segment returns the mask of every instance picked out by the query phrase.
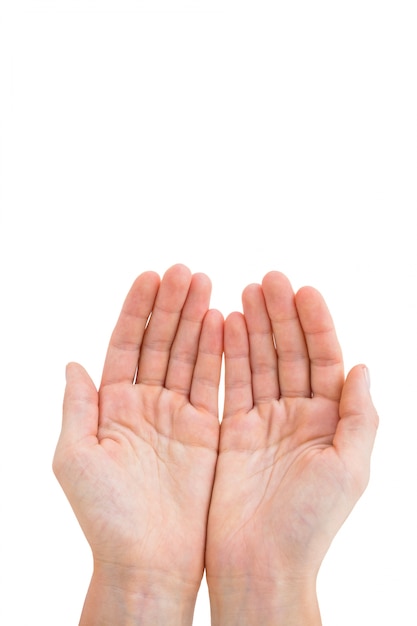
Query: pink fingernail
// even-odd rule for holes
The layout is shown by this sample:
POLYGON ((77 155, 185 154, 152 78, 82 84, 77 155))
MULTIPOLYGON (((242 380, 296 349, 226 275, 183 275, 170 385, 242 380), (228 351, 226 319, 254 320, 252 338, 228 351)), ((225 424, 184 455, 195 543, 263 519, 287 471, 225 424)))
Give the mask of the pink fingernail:
POLYGON ((368 388, 370 391, 371 385, 370 373, 368 367, 364 366, 363 369, 364 373, 368 388))

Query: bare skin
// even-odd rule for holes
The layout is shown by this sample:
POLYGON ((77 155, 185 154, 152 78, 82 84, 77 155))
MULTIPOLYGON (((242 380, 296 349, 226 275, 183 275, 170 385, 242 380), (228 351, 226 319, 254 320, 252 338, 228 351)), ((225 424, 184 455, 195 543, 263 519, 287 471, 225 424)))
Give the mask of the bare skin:
POLYGON ((68 366, 62 430, 54 458, 54 469, 93 551, 94 571, 80 623, 90 626, 112 624, 191 624, 196 597, 203 573, 207 520, 218 449, 218 391, 223 345, 223 319, 219 312, 208 309, 211 287, 209 279, 203 274, 192 275, 186 267, 178 264, 168 270, 161 281, 155 273, 147 272, 138 277, 127 297, 110 342, 99 392, 82 366, 73 363, 68 366))
POLYGON ((213 626, 249 625, 318 626, 321 622, 315 589, 317 572, 332 540, 367 485, 371 452, 378 423, 378 417, 370 399, 367 369, 360 365, 353 368, 345 382, 342 355, 331 318, 321 294, 306 286, 295 295, 287 278, 278 272, 269 272, 261 285, 249 285, 243 293, 243 314, 233 313, 225 320, 225 403, 215 480, 209 518, 206 562, 213 626))
POLYGON ((68 366, 62 429, 54 459, 54 470, 91 545, 95 566, 80 622, 81 626, 190 625, 205 564, 214 626, 317 626, 321 623, 315 588, 316 574, 332 540, 365 488, 378 419, 370 397, 366 367, 358 365, 345 378, 341 353, 330 314, 319 292, 307 286, 295 295, 287 278, 278 272, 267 273, 261 285, 248 285, 243 294, 243 313, 232 313, 225 322, 218 311, 209 310, 210 280, 203 274, 192 274, 185 266, 175 265, 161 278, 151 271, 138 277, 127 297, 110 341, 98 392, 85 370, 75 362, 68 366), (225 357, 225 403, 222 424, 218 418, 218 394, 223 348, 225 357))

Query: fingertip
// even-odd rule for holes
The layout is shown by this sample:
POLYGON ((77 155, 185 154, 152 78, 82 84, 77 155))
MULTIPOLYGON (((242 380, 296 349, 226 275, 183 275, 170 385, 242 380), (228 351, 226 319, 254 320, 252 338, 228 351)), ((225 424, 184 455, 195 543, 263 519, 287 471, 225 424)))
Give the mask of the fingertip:
POLYGON ((219 310, 215 308, 210 308, 207 312, 205 317, 208 318, 215 323, 219 323, 223 324, 224 322, 224 318, 223 313, 219 310))
POLYGON ((264 276, 262 282, 267 281, 274 280, 283 276, 286 278, 284 274, 282 272, 275 270, 269 270, 264 276))
POLYGON ((370 391, 371 387, 371 378, 369 369, 366 365, 362 365, 363 374, 365 378, 365 381, 369 391, 370 391))
MULTIPOLYGON (((334 326, 332 317, 327 304, 322 294, 317 288, 308 285, 300 288, 295 295, 295 302, 297 311, 300 317, 311 317, 311 321, 322 320, 325 316, 327 319, 327 324, 330 326, 334 326)), ((308 323, 307 325, 307 331, 308 329, 308 323)))
POLYGON ((78 397, 82 397, 84 399, 90 398, 96 394, 97 390, 93 381, 84 367, 80 364, 76 362, 70 362, 66 364, 65 372, 66 384, 65 397, 71 400, 78 397))
POLYGON ((210 278, 206 273, 202 272, 196 272, 193 274, 194 280, 198 280, 200 284, 205 284, 211 287, 212 286, 212 282, 210 278))
POLYGON ((147 270, 143 272, 136 278, 146 278, 150 280, 154 280, 159 281, 160 279, 160 275, 155 271, 151 270, 147 270))
POLYGON ((179 262, 171 265, 166 271, 182 271, 190 272, 191 274, 189 267, 183 263, 179 262))
POLYGON ((262 280, 262 289, 269 289, 272 285, 275 289, 280 283, 283 284, 290 285, 289 278, 283 273, 279 271, 275 270, 271 270, 265 274, 262 280))
POLYGON ((68 362, 65 367, 65 379, 67 382, 70 375, 71 375, 71 371, 74 365, 74 363, 72 362, 68 362))
POLYGON ((209 277, 205 273, 199 272, 191 275, 191 280, 189 288, 189 296, 192 291, 199 296, 198 297, 202 305, 204 301, 204 307, 208 308, 212 290, 212 283, 209 277))
POLYGON ((256 283, 251 283, 245 287, 242 293, 242 300, 244 307, 249 303, 257 300, 262 292, 262 288, 260 284, 256 283))
POLYGON ((322 298, 322 295, 317 288, 314 287, 309 285, 304 285, 297 290, 296 295, 296 299, 298 300, 302 300, 320 297, 322 298))
POLYGON ((365 364, 360 364, 353 367, 348 373, 342 394, 341 411, 341 417, 352 415, 366 417, 372 429, 377 430, 379 423, 379 417, 373 402, 370 392, 370 382, 369 369, 365 364))
POLYGON ((350 375, 354 373, 360 376, 362 385, 366 395, 368 404, 371 408, 370 410, 371 420, 376 430, 379 425, 379 415, 373 402, 371 391, 371 378, 370 371, 368 366, 364 364, 360 364, 351 369, 350 375))
POLYGON ((249 342, 245 318, 243 314, 235 311, 229 314, 226 318, 224 325, 224 352, 226 361, 230 359, 234 360, 237 358, 249 358, 249 342))
POLYGON ((232 332, 237 329, 241 329, 244 325, 246 329, 246 325, 245 318, 242 312, 237 311, 233 311, 227 315, 224 321, 225 328, 228 332, 232 332))
POLYGON ((139 286, 142 290, 144 285, 148 285, 152 289, 153 286, 155 292, 159 286, 161 279, 158 273, 152 270, 146 270, 137 276, 132 285, 130 291, 134 290, 135 286, 139 286))
POLYGON ((371 381, 369 368, 364 364, 358 364, 353 367, 349 372, 347 378, 353 379, 361 384, 366 387, 367 390, 370 391, 371 385, 371 381))
POLYGON ((225 321, 229 321, 231 322, 239 320, 244 320, 244 316, 242 312, 238 311, 233 311, 227 314, 225 321))
POLYGON ((283 317, 294 316, 295 309, 294 296, 294 291, 292 285, 287 276, 280 272, 276 271, 271 271, 266 274, 262 281, 262 289, 264 298, 271 321, 275 319, 279 320, 283 317))
POLYGON ((261 289, 261 285, 258 283, 254 282, 249 284, 244 288, 243 293, 243 294, 247 293, 251 293, 254 291, 258 291, 261 289))
MULTIPOLYGON (((180 298, 185 298, 187 293, 190 288, 193 279, 193 275, 190 269, 185 264, 178 263, 167 269, 162 278, 160 290, 164 290, 165 297, 170 297, 173 293, 182 294, 180 298)), ((184 303, 183 301, 181 308, 184 303)))
POLYGON ((188 266, 184 264, 180 263, 176 263, 167 269, 165 273, 164 272, 164 277, 170 276, 171 275, 175 275, 179 278, 182 277, 185 279, 191 279, 192 273, 188 266))
POLYGON ((228 345, 234 345, 237 338, 242 338, 242 334, 247 339, 247 330, 245 318, 242 312, 234 311, 228 314, 224 322, 224 331, 225 339, 228 345))
POLYGON ((218 309, 209 309, 206 314, 203 321, 203 326, 200 340, 200 344, 209 345, 212 352, 217 353, 221 355, 223 351, 224 321, 223 315, 218 309))
POLYGON ((75 377, 86 373, 85 368, 80 364, 76 362, 72 361, 71 361, 66 364, 65 369, 65 376, 67 383, 71 378, 71 380, 75 377))
POLYGON ((137 311, 143 308, 143 304, 146 306, 147 314, 151 311, 157 293, 160 286, 161 280, 159 274, 153 271, 145 271, 136 277, 129 290, 123 304, 122 313, 127 312, 131 316, 137 315, 137 311))

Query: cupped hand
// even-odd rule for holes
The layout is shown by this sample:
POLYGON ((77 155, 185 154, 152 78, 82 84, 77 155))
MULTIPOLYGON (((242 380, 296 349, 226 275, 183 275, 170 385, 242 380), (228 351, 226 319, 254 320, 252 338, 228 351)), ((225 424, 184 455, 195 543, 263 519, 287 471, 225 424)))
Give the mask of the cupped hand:
POLYGON ((217 456, 219 431, 217 401, 223 344, 223 319, 217 311, 208 310, 211 287, 209 279, 203 274, 192 274, 185 266, 177 265, 169 269, 161 280, 156 273, 146 272, 138 277, 127 296, 109 345, 99 392, 82 366, 73 363, 68 366, 62 429, 54 459, 54 470, 71 504, 93 552, 95 564, 109 565, 140 573, 148 580, 165 579, 197 589, 203 573, 207 517, 217 456))
POLYGON ((378 419, 370 398, 367 371, 363 365, 354 366, 345 381, 342 355, 330 314, 321 295, 314 288, 304 287, 295 295, 287 278, 278 272, 269 272, 260 285, 249 285, 243 293, 243 314, 233 313, 225 320, 225 401, 216 474, 209 518, 206 563, 210 595, 219 598, 228 595, 243 602, 252 586, 260 585, 267 595, 271 589, 276 596, 277 585, 314 578, 333 538, 362 493, 368 481, 370 460, 378 419), (239 585, 247 591, 233 595, 239 585))

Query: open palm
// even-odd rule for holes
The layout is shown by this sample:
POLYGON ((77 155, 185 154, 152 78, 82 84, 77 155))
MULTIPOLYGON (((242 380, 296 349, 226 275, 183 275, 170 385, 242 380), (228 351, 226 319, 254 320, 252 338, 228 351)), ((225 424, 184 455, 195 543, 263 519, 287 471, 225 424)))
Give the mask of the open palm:
POLYGON ((366 486, 369 472, 369 459, 378 419, 370 401, 365 368, 356 365, 345 382, 341 352, 330 315, 321 295, 312 288, 303 288, 295 296, 286 277, 277 272, 270 272, 261 284, 247 287, 243 295, 244 315, 232 313, 225 321, 225 352, 226 374, 225 406, 221 429, 219 454, 209 520, 206 562, 210 594, 214 596, 242 583, 247 590, 255 582, 275 589, 278 581, 314 578, 331 541, 366 486))
POLYGON ((222 354, 223 320, 217 311, 208 311, 211 284, 204 274, 192 275, 185 266, 177 265, 168 270, 161 281, 154 272, 146 272, 137 279, 127 297, 111 339, 98 393, 84 368, 74 363, 68 366, 62 431, 54 459, 54 468, 91 546, 95 563, 109 563, 128 569, 135 568, 142 571, 144 577, 165 577, 189 586, 191 594, 198 589, 203 571, 207 517, 217 456, 219 428, 217 412, 217 396, 222 354))

